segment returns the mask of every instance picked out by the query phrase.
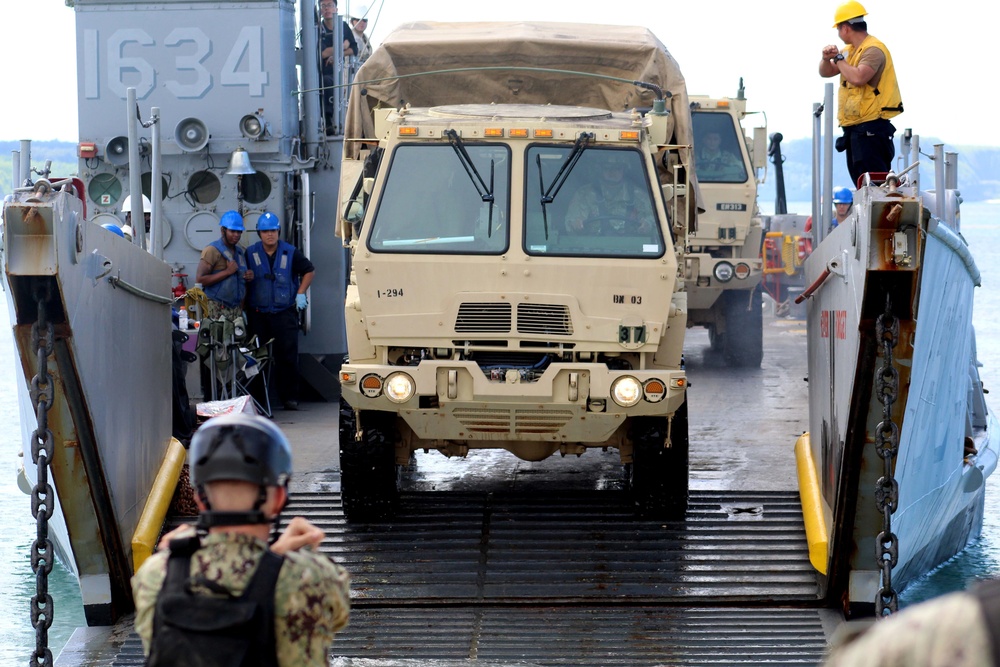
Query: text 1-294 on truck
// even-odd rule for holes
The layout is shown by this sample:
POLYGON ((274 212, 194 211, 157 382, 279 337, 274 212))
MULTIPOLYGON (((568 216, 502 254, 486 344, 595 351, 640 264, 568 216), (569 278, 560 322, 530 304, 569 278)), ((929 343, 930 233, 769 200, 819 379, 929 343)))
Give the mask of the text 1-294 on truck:
POLYGON ((350 103, 342 176, 341 231, 353 257, 345 309, 349 357, 341 369, 340 449, 344 511, 350 521, 392 517, 398 503, 398 469, 419 449, 464 457, 470 449, 502 448, 528 461, 610 447, 618 449, 638 512, 649 516, 683 517, 688 491, 686 380, 682 357, 688 297, 683 285, 684 236, 693 192, 690 177, 691 119, 683 78, 661 43, 645 29, 599 25, 493 24, 416 24, 397 29, 359 72, 350 103), (594 54, 628 48, 629 59, 597 58, 594 54), (636 62, 628 71, 595 62, 636 62), (546 69, 532 66, 536 53, 546 53, 546 69))

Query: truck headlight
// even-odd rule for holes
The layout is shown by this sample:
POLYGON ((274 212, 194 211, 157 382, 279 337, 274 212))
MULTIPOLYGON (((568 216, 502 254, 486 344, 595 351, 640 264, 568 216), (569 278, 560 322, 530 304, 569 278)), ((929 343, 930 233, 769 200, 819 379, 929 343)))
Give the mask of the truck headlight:
POLYGON ((623 376, 614 381, 611 388, 612 397, 616 403, 623 407, 630 407, 636 405, 642 398, 643 394, 643 390, 642 386, 636 378, 629 376, 623 376))
POLYGON ((414 381, 408 374, 397 372, 389 375, 385 381, 384 392, 387 398, 396 403, 403 403, 409 400, 413 396, 415 389, 414 381))
POLYGON ((729 281, 733 278, 734 272, 734 268, 732 264, 725 261, 723 261, 716 264, 713 271, 715 278, 720 282, 724 283, 729 281))

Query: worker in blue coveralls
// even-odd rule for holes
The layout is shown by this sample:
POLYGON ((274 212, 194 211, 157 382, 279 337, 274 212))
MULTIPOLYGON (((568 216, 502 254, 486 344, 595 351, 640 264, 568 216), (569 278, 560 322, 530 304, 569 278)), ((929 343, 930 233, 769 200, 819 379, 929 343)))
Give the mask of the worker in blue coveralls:
POLYGON ((313 264, 299 249, 279 238, 280 224, 278 216, 266 211, 258 219, 257 232, 261 240, 247 248, 247 258, 254 277, 249 285, 247 307, 251 333, 255 334, 262 345, 273 339, 273 378, 278 400, 286 410, 297 410, 299 397, 298 348, 299 312, 305 309, 308 303, 306 293, 313 279, 315 269, 313 264))
POLYGON ((223 214, 220 220, 221 236, 202 250, 195 281, 201 285, 205 294, 209 301, 207 315, 212 318, 223 317, 233 320, 241 315, 247 283, 253 278, 253 272, 248 268, 246 254, 239 242, 244 230, 243 218, 238 211, 230 210, 223 214))

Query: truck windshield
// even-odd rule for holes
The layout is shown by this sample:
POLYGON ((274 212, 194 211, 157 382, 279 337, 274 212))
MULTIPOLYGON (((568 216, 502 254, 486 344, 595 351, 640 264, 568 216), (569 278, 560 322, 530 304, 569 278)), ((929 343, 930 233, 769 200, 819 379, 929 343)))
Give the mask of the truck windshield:
POLYGON ((740 136, 731 115, 727 113, 705 112, 692 112, 694 135, 695 170, 700 183, 745 183, 747 179, 747 171, 739 146, 740 136))
POLYGON ((552 203, 543 202, 541 187, 552 182, 574 147, 536 145, 529 147, 526 157, 525 251, 531 255, 659 258, 664 253, 664 242, 642 156, 637 150, 585 148, 552 203))
POLYGON ((450 144, 406 144, 398 146, 394 151, 368 239, 368 247, 375 252, 424 253, 499 254, 506 250, 508 243, 510 160, 509 148, 503 145, 480 145, 464 143, 465 153, 479 174, 493 174, 493 201, 485 201, 462 160, 450 144))

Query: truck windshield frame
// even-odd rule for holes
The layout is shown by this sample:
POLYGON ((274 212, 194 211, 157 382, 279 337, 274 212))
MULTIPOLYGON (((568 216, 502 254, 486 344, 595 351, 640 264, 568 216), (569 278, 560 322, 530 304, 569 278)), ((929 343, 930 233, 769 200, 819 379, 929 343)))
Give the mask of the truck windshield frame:
POLYGON ((402 143, 394 148, 366 241, 369 251, 380 253, 428 254, 470 254, 497 255, 506 252, 509 246, 511 150, 505 143, 463 143, 464 155, 458 154, 450 143, 402 143), (470 177, 469 165, 480 173, 492 173, 492 196, 487 200, 470 177))
POLYGON ((662 257, 666 249, 644 156, 640 151, 628 148, 584 147, 561 144, 532 144, 526 148, 525 173, 524 252, 529 255, 540 256, 637 258, 652 259, 662 257), (572 169, 563 171, 559 196, 553 199, 540 190, 546 184, 552 184, 571 157, 574 161, 572 169))
POLYGON ((746 183, 748 179, 748 172, 743 152, 740 148, 741 134, 732 115, 728 113, 692 110, 692 117, 694 140, 694 160, 695 170, 699 183, 746 183))

